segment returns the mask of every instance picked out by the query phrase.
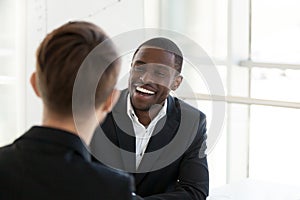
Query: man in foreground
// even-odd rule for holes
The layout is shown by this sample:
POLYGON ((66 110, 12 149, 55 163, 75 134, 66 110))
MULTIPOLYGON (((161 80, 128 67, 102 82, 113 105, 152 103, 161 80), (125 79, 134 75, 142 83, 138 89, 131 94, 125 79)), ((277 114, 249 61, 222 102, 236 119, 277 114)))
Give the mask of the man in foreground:
POLYGON ((98 122, 92 123, 92 118, 96 115, 101 122, 118 99, 118 94, 114 89, 120 68, 119 60, 110 63, 106 61, 118 56, 113 43, 108 43, 104 51, 95 47, 106 41, 108 37, 100 28, 93 24, 86 22, 70 22, 60 27, 47 35, 37 50, 37 67, 31 78, 31 83, 36 95, 43 100, 43 117, 41 126, 34 126, 12 144, 0 149, 0 199, 44 199, 77 199, 88 200, 92 199, 115 200, 127 200, 132 199, 133 181, 129 175, 115 171, 97 163, 92 163, 90 155, 85 146, 89 144, 98 122), (88 101, 82 101, 77 111, 80 115, 76 124, 72 112, 72 97, 75 80, 82 63, 86 63, 87 70, 80 77, 87 82, 81 92, 88 95, 85 89, 91 87, 92 80, 100 70, 102 76, 96 87, 95 95, 83 97, 88 101), (95 98, 95 112, 89 112, 89 98, 95 98), (93 56, 89 60, 85 59, 93 49, 93 56), (81 126, 80 133, 76 127, 81 126))

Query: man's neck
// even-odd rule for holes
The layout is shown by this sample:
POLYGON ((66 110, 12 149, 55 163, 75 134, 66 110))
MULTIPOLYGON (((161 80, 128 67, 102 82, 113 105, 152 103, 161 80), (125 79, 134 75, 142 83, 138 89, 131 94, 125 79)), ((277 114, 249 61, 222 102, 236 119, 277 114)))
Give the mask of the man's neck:
POLYGON ((146 127, 150 124, 153 119, 155 118, 162 108, 164 106, 160 105, 156 105, 152 106, 149 110, 143 111, 145 110, 140 110, 134 109, 135 113, 137 116, 140 123, 142 124, 146 127))
POLYGON ((45 126, 59 129, 67 131, 76 135, 78 135, 74 122, 73 118, 71 117, 66 116, 62 116, 58 114, 44 110, 43 115, 42 125, 45 126))
POLYGON ((77 132, 74 123, 71 123, 71 118, 70 120, 65 119, 59 120, 58 118, 46 117, 48 118, 44 118, 42 124, 44 126, 55 128, 59 129, 64 130, 77 135, 77 132))
POLYGON ((91 135, 90 132, 94 132, 93 131, 90 126, 89 128, 86 127, 80 127, 80 131, 79 133, 77 129, 74 120, 72 116, 62 116, 58 114, 51 112, 50 112, 45 109, 43 115, 43 116, 42 126, 50 127, 59 129, 64 130, 79 136, 87 145, 90 143, 92 133, 91 135))

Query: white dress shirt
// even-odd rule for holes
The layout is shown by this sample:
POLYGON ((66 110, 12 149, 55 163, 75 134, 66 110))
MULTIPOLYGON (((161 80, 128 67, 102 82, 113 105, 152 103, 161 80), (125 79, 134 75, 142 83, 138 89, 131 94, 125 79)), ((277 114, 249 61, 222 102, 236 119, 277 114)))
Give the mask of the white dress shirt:
POLYGON ((153 132, 156 125, 159 120, 166 115, 167 109, 167 99, 165 100, 164 105, 154 119, 151 120, 150 124, 146 127, 142 124, 139 121, 137 117, 131 104, 130 97, 130 95, 128 95, 127 100, 127 113, 132 122, 135 134, 136 140, 136 169, 138 168, 142 159, 148 144, 153 132))

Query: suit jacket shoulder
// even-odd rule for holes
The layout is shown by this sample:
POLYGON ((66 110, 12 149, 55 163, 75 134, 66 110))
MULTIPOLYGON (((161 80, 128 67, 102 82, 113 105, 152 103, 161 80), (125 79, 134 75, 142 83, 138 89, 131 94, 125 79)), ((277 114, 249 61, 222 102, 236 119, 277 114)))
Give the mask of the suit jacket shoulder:
POLYGON ((106 167, 98 163, 92 163, 88 152, 79 137, 70 133, 58 130, 53 130, 41 127, 34 127, 18 139, 12 144, 0 149, 0 199, 111 199, 118 200, 120 199, 127 200, 131 199, 134 186, 132 177, 127 174, 106 167))

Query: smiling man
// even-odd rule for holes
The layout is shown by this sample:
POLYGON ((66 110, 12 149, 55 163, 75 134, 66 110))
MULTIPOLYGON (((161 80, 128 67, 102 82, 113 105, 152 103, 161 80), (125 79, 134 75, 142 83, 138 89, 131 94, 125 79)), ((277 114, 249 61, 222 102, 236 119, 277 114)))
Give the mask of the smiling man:
POLYGON ((175 91, 180 85, 183 79, 181 73, 183 58, 181 51, 175 43, 165 38, 153 38, 140 45, 134 54, 131 67, 128 88, 122 92, 119 100, 116 106, 97 130, 91 144, 92 152, 99 161, 116 168, 131 172, 135 176, 136 192, 140 197, 148 200, 152 199, 169 200, 178 199, 182 200, 187 199, 199 200, 204 199, 208 196, 208 187, 209 181, 207 161, 204 151, 206 147, 206 119, 203 113, 185 103, 181 100, 170 95, 170 91, 175 91), (106 136, 113 145, 101 143, 106 136))
POLYGON ((174 90, 179 86, 182 80, 182 76, 178 75, 180 74, 181 67, 178 65, 176 70, 175 56, 176 55, 172 53, 159 48, 154 48, 146 45, 139 48, 135 55, 133 59, 129 82, 129 86, 130 100, 134 110, 139 120, 138 120, 142 125, 147 126, 151 123, 151 118, 154 118, 164 105, 171 89, 174 90))

